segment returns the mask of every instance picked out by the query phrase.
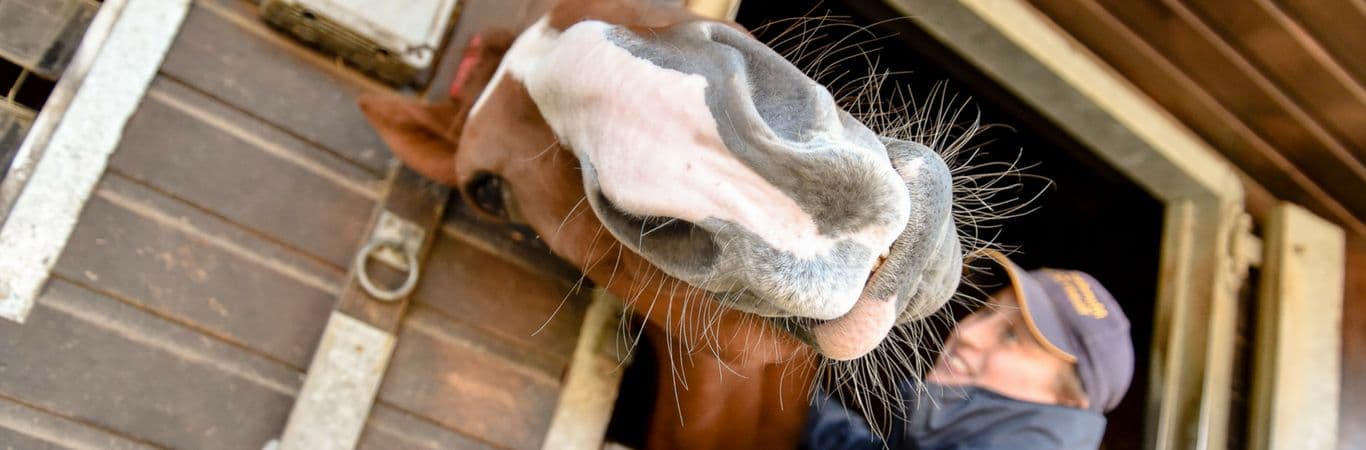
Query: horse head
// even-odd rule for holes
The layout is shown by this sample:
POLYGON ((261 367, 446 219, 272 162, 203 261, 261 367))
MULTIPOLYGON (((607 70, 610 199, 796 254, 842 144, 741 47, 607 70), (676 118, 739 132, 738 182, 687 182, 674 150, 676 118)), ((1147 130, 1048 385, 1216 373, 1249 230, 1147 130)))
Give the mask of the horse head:
MULTIPOLYGON (((779 329, 833 360, 856 359, 880 345, 894 326, 918 320, 939 309, 950 298, 959 282, 962 253, 951 214, 952 190, 949 169, 936 151, 916 142, 879 136, 837 105, 830 92, 736 24, 698 17, 681 8, 647 7, 628 1, 563 1, 518 36, 486 34, 480 62, 452 102, 427 105, 391 98, 367 98, 362 106, 398 156, 428 177, 457 187, 476 209, 498 220, 525 221, 559 255, 582 268, 589 277, 627 299, 652 322, 676 330, 680 339, 702 339, 701 328, 733 322, 751 343, 754 331, 784 341, 779 329)), ((711 337, 721 352, 737 345, 711 337)))

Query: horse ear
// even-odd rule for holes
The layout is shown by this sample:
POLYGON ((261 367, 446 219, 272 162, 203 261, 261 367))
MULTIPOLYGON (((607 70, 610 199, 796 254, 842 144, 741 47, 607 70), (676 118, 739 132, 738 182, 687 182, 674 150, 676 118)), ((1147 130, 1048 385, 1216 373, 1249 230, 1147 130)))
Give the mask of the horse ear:
POLYGON ((515 39, 517 34, 509 30, 491 29, 473 37, 466 49, 450 87, 449 98, 433 104, 425 104, 407 97, 388 95, 364 95, 359 100, 360 107, 394 153, 407 165, 427 178, 448 185, 456 184, 454 161, 461 129, 475 101, 490 82, 500 61, 515 39))
POLYGON ((360 98, 359 106, 391 150, 407 165, 415 171, 432 180, 447 185, 454 185, 456 181, 454 161, 456 154, 459 128, 456 107, 449 102, 426 104, 406 97, 375 95, 367 95, 360 98))

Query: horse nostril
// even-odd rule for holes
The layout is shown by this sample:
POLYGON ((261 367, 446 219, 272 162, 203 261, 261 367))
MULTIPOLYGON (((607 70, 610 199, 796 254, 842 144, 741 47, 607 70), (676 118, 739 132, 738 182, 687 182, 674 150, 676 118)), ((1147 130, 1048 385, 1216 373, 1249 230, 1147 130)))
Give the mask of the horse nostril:
POLYGON ((464 190, 472 205, 481 212, 500 219, 508 219, 508 211, 505 196, 504 183, 501 177, 491 173, 481 172, 476 174, 465 186, 464 190))

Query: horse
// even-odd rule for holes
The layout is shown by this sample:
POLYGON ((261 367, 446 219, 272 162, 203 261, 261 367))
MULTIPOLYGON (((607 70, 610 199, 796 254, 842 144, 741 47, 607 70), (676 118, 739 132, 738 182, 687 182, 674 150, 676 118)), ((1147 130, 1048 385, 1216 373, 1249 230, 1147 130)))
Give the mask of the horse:
POLYGON ((964 247, 954 227, 952 175, 941 153, 916 141, 877 133, 839 106, 830 92, 736 23, 702 17, 680 7, 647 5, 627 0, 564 0, 518 34, 492 31, 481 34, 482 43, 454 94, 446 101, 425 103, 398 96, 365 96, 359 105, 395 154, 414 170, 435 181, 453 186, 483 220, 529 225, 556 255, 579 268, 587 278, 621 298, 646 324, 624 339, 653 345, 661 368, 647 446, 654 449, 793 448, 804 425, 811 392, 822 372, 853 379, 873 364, 910 374, 894 345, 898 330, 936 313, 953 295, 960 280, 964 247))

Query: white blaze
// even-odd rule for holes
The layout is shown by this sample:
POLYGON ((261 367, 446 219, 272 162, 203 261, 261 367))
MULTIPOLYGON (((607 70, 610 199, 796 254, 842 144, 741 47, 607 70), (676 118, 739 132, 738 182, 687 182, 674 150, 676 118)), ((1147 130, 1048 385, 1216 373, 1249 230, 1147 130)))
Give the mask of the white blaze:
POLYGON ((611 25, 596 21, 580 22, 561 33, 550 29, 543 19, 520 37, 503 63, 511 77, 524 83, 547 121, 561 141, 592 163, 604 195, 618 207, 633 214, 679 218, 696 224, 710 218, 733 221, 779 249, 807 259, 828 252, 835 240, 820 234, 814 220, 795 201, 727 151, 705 98, 708 82, 704 77, 662 68, 613 44, 606 38, 611 25))

